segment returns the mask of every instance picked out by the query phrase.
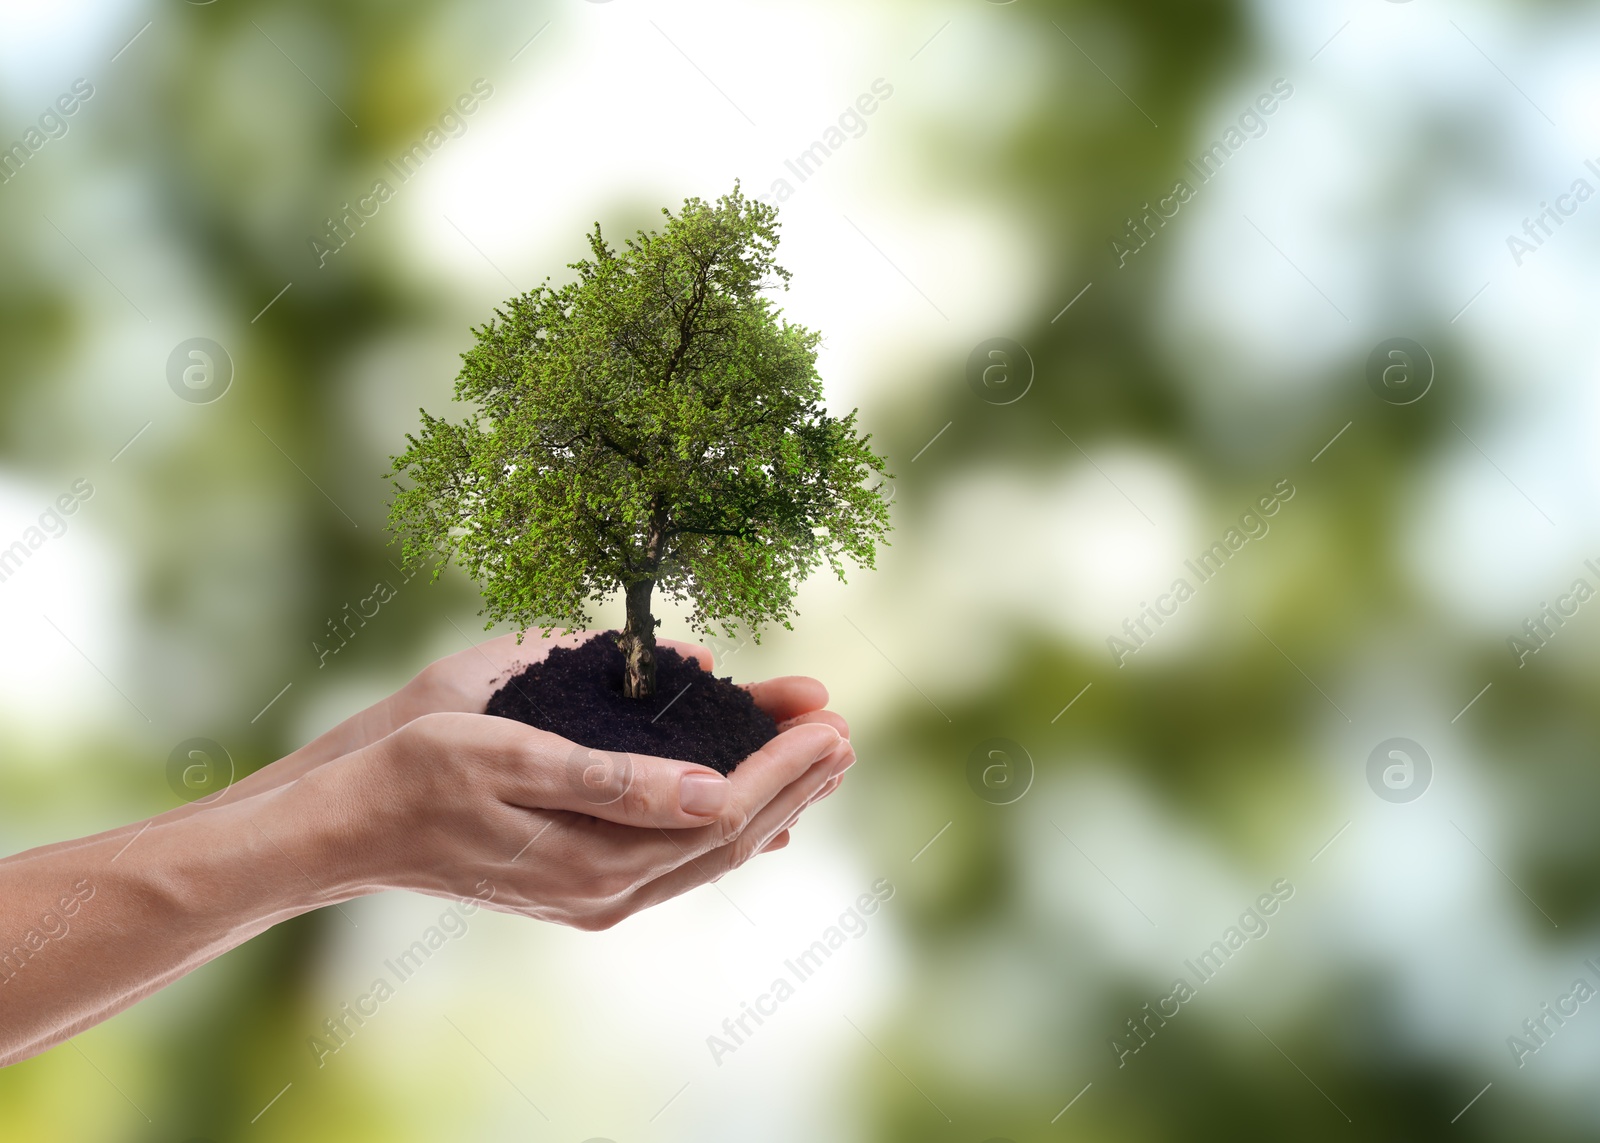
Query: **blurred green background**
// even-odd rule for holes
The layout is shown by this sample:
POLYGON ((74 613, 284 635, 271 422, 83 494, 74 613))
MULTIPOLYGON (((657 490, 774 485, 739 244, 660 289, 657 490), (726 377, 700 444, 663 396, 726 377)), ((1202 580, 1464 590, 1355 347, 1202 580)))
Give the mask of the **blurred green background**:
POLYGON ((1547 1017, 1600 954, 1595 616, 1581 605, 1520 661, 1508 641, 1596 562, 1595 218, 1576 181, 1598 188, 1594 7, 1564 2, 1070 2, 367 4, 27 0, 0 8, 0 143, 20 142, 0 191, 0 548, 19 538, 77 480, 93 495, 0 584, 0 841, 9 853, 172 807, 168 754, 194 736, 220 742, 241 774, 285 753, 482 633, 472 584, 402 582, 384 532, 386 466, 422 405, 442 413, 470 330, 504 297, 564 271, 596 219, 617 240, 685 197, 744 187, 782 198, 789 315, 826 333, 822 367, 834 408, 856 407, 891 463, 896 532, 875 573, 807 584, 795 630, 721 652, 735 678, 815 674, 853 725, 862 763, 778 855, 601 935, 482 913, 321 1065, 308 1043, 441 913, 443 902, 391 893, 284 924, 72 1042, 0 1073, 0 1138, 86 1140, 747 1140, 1586 1139, 1600 1137, 1600 1009, 1547 1017), (894 896, 731 1052, 710 1043, 875 883, 894 896), (382 581, 397 595, 319 666, 327 626, 382 581), (1202 583, 1186 563, 1238 529, 1224 567, 1202 583), (1139 616, 1183 577, 1196 590, 1159 623, 1139 616), (1212 980, 1192 962, 1219 940, 1229 955, 1212 980), (346 203, 368 214, 325 256, 346 203), (425 157, 404 177, 390 165, 420 141, 425 157), (872 114, 840 119, 878 80, 872 114), (1240 921, 1277 884, 1273 915, 1240 921), (1270 518, 1245 515, 1290 487, 1270 518))

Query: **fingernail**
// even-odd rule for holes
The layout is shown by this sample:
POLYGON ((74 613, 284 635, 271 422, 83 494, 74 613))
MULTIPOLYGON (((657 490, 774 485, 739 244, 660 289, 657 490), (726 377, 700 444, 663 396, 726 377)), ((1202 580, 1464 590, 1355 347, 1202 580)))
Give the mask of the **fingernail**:
POLYGON ((727 779, 712 773, 691 772, 684 775, 680 783, 680 808, 687 813, 700 816, 717 816, 729 804, 732 790, 731 784, 727 779))
POLYGON ((832 774, 836 779, 856 763, 856 754, 848 741, 844 741, 838 749, 839 756, 835 762, 832 774))

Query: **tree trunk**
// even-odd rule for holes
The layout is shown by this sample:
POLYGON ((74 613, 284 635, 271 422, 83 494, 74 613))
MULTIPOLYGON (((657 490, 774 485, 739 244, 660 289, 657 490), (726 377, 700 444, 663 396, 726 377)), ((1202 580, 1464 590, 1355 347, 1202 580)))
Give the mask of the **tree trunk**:
POLYGON ((656 668, 654 627, 656 622, 649 611, 654 579, 643 579, 626 587, 626 623, 617 643, 624 657, 623 693, 630 698, 645 698, 655 694, 656 668))

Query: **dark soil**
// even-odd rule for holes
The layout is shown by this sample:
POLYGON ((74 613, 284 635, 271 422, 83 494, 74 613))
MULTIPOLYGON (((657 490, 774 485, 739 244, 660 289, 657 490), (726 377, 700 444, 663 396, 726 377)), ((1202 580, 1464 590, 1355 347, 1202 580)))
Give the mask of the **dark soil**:
POLYGON ((600 633, 576 648, 552 647, 545 659, 510 677, 488 702, 487 714, 514 719, 564 737, 591 749, 685 760, 712 767, 725 775, 778 733, 774 719, 757 707, 748 693, 727 678, 717 678, 668 647, 656 646, 656 694, 646 699, 629 699, 622 694, 623 657, 615 642, 615 633, 600 633))

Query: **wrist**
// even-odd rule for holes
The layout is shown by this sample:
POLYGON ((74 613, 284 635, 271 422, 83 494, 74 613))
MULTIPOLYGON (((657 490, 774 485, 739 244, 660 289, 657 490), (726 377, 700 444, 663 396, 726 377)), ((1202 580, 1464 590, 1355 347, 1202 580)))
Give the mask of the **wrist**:
POLYGON ((338 853, 331 814, 307 801, 293 783, 236 801, 218 804, 175 820, 151 823, 130 838, 111 838, 101 844, 106 860, 93 880, 107 885, 107 899, 137 904, 133 911, 151 931, 168 933, 184 961, 197 964, 284 920, 359 895, 334 860, 338 853))
POLYGON ((286 829, 293 829, 307 860, 316 864, 305 866, 329 897, 340 901, 400 886, 404 881, 401 861, 405 849, 396 842, 404 833, 404 804, 390 761, 391 739, 380 739, 310 770, 280 792, 283 799, 269 810, 274 817, 284 819, 286 829))
MULTIPOLYGON (((268 924, 355 898, 364 892, 352 858, 342 800, 326 796, 318 779, 322 766, 292 781, 191 819, 202 831, 195 840, 201 843, 196 873, 211 889, 219 876, 236 878, 244 895, 269 915, 268 924), (218 853, 230 853, 229 868, 219 870, 218 853)), ((197 891, 186 894, 189 900, 203 903, 206 893, 197 891)))
POLYGON ((437 693, 437 688, 429 681, 425 672, 414 677, 371 709, 375 717, 373 723, 369 728, 372 733, 369 741, 376 742, 423 715, 447 707, 437 693))
POLYGON ((385 887, 387 858, 380 850, 384 837, 377 820, 385 815, 366 790, 370 785, 359 778, 381 746, 367 745, 311 769, 274 793, 276 797, 258 808, 255 823, 283 847, 280 862, 298 875, 307 910, 349 900, 385 887))

